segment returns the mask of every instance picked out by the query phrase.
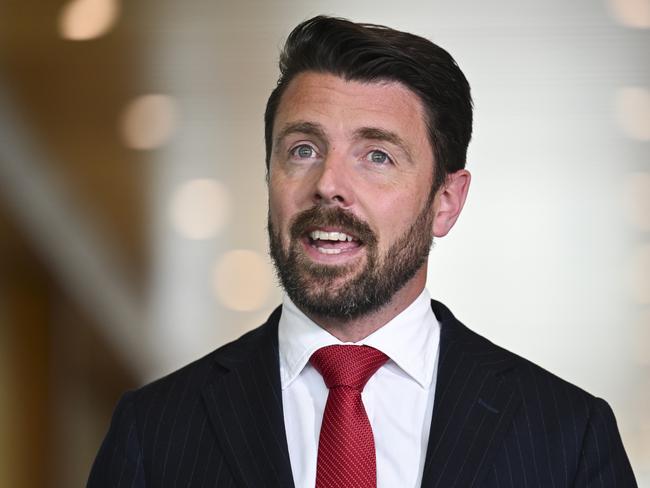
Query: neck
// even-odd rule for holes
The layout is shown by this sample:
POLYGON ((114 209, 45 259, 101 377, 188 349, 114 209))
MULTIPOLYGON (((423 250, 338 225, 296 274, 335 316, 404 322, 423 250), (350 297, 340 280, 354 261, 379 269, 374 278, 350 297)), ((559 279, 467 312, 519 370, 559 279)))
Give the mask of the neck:
POLYGON ((350 319, 342 319, 316 315, 303 311, 309 318, 322 328, 343 342, 357 342, 365 338, 382 327, 408 307, 423 291, 426 280, 426 266, 424 270, 420 270, 405 286, 393 295, 390 301, 377 310, 362 316, 350 319))

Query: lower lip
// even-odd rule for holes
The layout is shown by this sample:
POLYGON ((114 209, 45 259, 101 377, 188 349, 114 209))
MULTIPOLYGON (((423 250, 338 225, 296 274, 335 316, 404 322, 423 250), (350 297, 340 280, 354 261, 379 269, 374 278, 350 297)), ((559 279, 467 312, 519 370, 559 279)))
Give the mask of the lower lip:
POLYGON ((306 253, 312 260, 320 263, 333 264, 343 264, 357 257, 361 253, 364 246, 362 245, 342 250, 338 253, 334 254, 321 253, 308 237, 302 240, 303 247, 306 253))

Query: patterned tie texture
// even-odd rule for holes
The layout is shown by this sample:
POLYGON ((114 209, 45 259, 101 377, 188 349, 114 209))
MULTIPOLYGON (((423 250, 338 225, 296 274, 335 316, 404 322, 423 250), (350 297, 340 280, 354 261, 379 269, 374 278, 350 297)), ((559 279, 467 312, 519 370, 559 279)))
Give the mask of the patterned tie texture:
POLYGON ((316 488, 376 488, 376 457, 373 433, 360 395, 368 380, 388 359, 386 355, 372 347, 347 345, 335 345, 322 348, 314 353, 310 360, 312 364, 321 374, 329 391, 321 428, 318 450, 316 488))

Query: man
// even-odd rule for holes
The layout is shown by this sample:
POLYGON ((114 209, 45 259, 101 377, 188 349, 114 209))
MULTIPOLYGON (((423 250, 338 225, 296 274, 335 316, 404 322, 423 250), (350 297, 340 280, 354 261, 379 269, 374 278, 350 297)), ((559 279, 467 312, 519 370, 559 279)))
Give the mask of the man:
POLYGON ((441 303, 431 301, 425 289, 428 254, 432 238, 447 235, 463 208, 471 177, 464 167, 472 124, 471 94, 465 77, 448 53, 421 37, 380 27, 318 16, 300 25, 290 34, 280 60, 281 77, 267 104, 265 125, 269 196, 269 233, 271 253, 286 295, 282 304, 261 327, 171 375, 122 397, 90 476, 89 486, 410 487, 497 487, 636 486, 609 405, 466 329, 441 303))

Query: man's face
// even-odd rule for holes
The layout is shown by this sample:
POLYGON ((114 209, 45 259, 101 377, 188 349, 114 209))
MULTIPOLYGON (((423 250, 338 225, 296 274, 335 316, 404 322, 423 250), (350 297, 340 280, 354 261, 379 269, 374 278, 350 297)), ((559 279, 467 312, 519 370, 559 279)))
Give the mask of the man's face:
POLYGON ((345 80, 333 75, 305 72, 293 79, 283 95, 275 118, 269 180, 269 229, 271 253, 283 285, 294 302, 306 312, 339 319, 354 318, 373 311, 390 302, 396 292, 406 287, 423 288, 426 277, 426 261, 433 234, 434 202, 432 191, 434 157, 428 138, 424 112, 419 98, 398 82, 365 83, 345 80))

